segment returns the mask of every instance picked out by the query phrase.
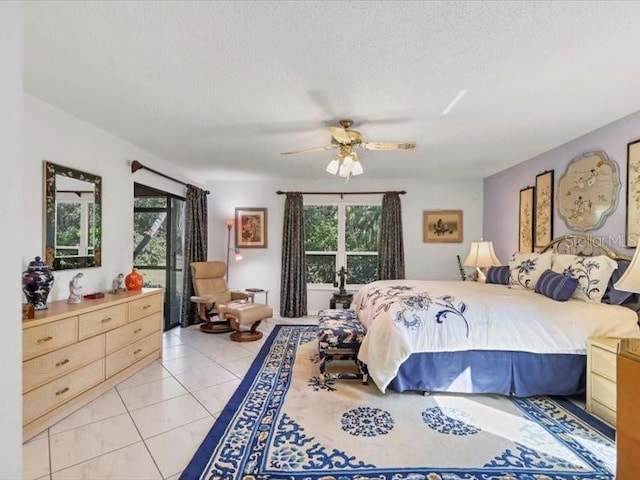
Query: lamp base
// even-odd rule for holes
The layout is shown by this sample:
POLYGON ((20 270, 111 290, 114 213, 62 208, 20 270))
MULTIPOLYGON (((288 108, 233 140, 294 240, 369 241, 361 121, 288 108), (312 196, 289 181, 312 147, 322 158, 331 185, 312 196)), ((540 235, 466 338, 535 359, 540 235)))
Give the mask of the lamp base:
POLYGON ((476 267, 477 275, 477 281, 482 283, 486 283, 486 276, 484 272, 482 271, 480 267, 476 267))

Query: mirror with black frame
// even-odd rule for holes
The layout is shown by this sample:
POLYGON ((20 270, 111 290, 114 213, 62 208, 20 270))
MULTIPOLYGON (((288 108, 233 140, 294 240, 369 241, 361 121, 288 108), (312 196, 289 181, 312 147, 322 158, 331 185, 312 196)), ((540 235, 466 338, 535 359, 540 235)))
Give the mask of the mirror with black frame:
POLYGON ((44 161, 45 210, 45 261, 52 270, 61 270, 101 266, 101 177, 74 169, 44 161))

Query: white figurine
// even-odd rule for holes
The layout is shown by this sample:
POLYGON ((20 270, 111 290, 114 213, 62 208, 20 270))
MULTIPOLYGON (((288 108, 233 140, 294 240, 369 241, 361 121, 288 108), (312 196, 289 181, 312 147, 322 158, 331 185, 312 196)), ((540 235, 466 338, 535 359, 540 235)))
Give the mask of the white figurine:
POLYGON ((69 293, 68 304, 75 304, 83 302, 82 293, 82 287, 79 283, 80 279, 84 276, 83 273, 78 273, 70 280, 69 285, 70 295, 69 293))
POLYGON ((112 284, 112 288, 110 292, 110 293, 114 294, 123 292, 127 291, 124 285, 124 275, 125 274, 121 273, 113 280, 112 284))

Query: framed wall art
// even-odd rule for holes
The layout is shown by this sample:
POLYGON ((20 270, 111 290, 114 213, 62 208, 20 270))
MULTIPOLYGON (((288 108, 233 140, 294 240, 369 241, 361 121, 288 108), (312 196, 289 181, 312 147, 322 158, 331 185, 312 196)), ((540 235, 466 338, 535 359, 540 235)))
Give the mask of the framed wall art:
POLYGON ((522 253, 532 253, 534 250, 533 231, 534 223, 534 195, 535 187, 529 186, 520 190, 519 205, 519 245, 518 250, 522 253))
POLYGON ((627 185, 626 208, 626 246, 631 247, 637 247, 640 234, 640 140, 628 144, 627 153, 627 185))
POLYGON ((433 211, 423 211, 423 243, 461 243, 463 240, 463 215, 462 210, 437 210, 433 211))
POLYGON ((554 171, 550 170, 537 175, 535 186, 535 204, 534 208, 535 218, 534 223, 535 227, 534 242, 534 248, 541 248, 549 244, 553 238, 553 201, 554 179, 554 171))
POLYGON ((573 159, 560 179, 558 184, 557 201, 557 213, 571 231, 587 231, 597 229, 603 226, 607 218, 617 208, 618 196, 620 185, 619 172, 617 163, 609 158, 604 151, 591 151, 583 154, 573 159))
POLYGON ((235 213, 235 242, 236 248, 267 248, 267 208, 236 208, 235 213))

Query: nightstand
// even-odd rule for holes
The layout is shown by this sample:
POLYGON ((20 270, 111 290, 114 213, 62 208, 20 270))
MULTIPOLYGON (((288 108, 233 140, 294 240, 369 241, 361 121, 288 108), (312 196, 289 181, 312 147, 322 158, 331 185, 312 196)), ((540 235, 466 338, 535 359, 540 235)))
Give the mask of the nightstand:
POLYGON ((614 427, 616 426, 617 377, 616 368, 617 355, 620 339, 616 338, 594 337, 587 340, 587 386, 586 407, 587 411, 592 413, 614 427))

